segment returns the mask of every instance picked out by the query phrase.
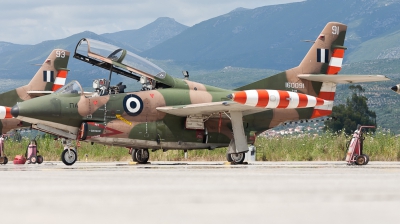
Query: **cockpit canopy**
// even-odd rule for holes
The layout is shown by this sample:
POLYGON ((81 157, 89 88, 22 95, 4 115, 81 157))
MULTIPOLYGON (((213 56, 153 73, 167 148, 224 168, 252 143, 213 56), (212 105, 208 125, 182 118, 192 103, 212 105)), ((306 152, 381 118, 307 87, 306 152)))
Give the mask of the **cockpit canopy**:
POLYGON ((54 92, 56 94, 71 94, 82 95, 84 93, 83 89, 79 83, 78 81, 74 80, 72 81, 61 88, 54 92))
POLYGON ((97 66, 102 67, 106 69, 110 69, 112 65, 117 68, 113 68, 113 72, 138 80, 143 76, 152 79, 163 79, 166 75, 165 71, 156 65, 149 61, 133 53, 107 43, 87 38, 82 38, 79 42, 76 47, 74 57, 97 66))

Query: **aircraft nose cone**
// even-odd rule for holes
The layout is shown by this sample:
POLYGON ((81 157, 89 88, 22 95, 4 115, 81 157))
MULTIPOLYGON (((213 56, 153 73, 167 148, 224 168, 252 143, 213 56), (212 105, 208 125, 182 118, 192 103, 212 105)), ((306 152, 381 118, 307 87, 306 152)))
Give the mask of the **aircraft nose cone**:
POLYGON ((398 91, 398 86, 393 86, 391 89, 396 92, 398 91))
POLYGON ((11 111, 11 115, 14 117, 18 117, 19 115, 19 109, 18 105, 16 105, 12 107, 11 111))

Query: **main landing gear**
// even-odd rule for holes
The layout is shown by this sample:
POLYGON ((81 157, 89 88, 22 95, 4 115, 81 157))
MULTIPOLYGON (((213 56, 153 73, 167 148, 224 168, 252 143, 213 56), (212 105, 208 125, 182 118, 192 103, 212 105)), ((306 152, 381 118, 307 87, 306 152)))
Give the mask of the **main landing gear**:
POLYGON ((236 164, 241 164, 244 162, 245 158, 245 153, 249 150, 248 147, 246 138, 244 133, 243 122, 243 116, 242 112, 238 111, 231 111, 230 113, 231 117, 230 117, 232 124, 233 134, 234 138, 231 141, 228 147, 228 150, 226 155, 227 161, 236 164))
POLYGON ((148 149, 130 149, 129 152, 132 156, 132 160, 140 164, 146 164, 148 162, 150 154, 149 153, 148 149))
POLYGON ((72 144, 70 139, 62 139, 61 141, 64 147, 64 149, 61 155, 61 159, 64 164, 68 166, 70 166, 74 164, 77 160, 77 152, 75 148, 71 146, 72 144))

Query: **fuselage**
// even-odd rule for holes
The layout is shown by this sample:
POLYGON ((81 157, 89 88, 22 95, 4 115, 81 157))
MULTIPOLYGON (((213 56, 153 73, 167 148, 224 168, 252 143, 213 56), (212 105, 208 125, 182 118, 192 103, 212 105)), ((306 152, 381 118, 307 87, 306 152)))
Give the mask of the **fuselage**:
MULTIPOLYGON (((228 95, 234 91, 214 87, 186 80, 176 79, 176 85, 172 88, 105 95, 87 95, 71 92, 65 93, 55 93, 18 104, 18 118, 34 124, 39 123, 59 129, 68 131, 77 135, 85 130, 85 141, 103 144, 139 148, 166 149, 197 149, 223 147, 228 145, 232 138, 232 127, 229 117, 222 113, 216 113, 206 117, 201 117, 204 127, 191 126, 187 124, 187 117, 181 117, 161 112, 156 108, 168 106, 179 107, 184 105, 214 102, 226 100, 228 95), (86 127, 82 126, 83 122, 86 127)), ((251 115, 245 116, 243 121, 246 136, 248 143, 252 143, 256 135, 284 121, 300 119, 299 111, 308 109, 274 109, 251 115)))

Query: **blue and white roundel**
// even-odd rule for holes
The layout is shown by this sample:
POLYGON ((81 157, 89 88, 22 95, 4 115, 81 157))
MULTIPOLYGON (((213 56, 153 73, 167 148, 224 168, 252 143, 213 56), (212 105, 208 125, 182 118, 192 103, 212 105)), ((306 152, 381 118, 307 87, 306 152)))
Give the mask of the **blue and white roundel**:
POLYGON ((131 94, 124 97, 123 104, 124 110, 128 115, 132 116, 136 116, 140 114, 142 112, 143 108, 143 102, 142 100, 139 96, 131 94))

